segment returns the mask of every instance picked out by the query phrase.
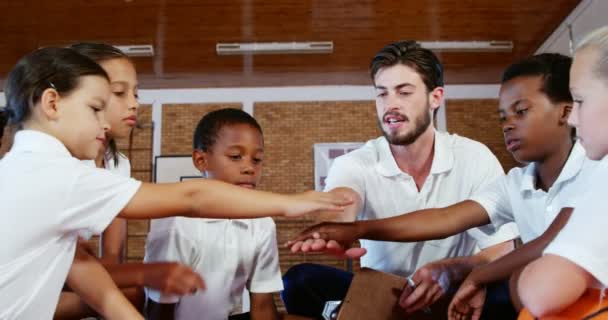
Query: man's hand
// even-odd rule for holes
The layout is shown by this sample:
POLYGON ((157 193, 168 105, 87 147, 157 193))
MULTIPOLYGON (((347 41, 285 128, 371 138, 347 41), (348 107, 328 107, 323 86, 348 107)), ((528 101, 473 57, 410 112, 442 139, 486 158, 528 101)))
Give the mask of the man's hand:
POLYGON ((154 263, 148 264, 144 276, 144 282, 145 286, 158 290, 164 293, 180 295, 192 294, 199 290, 205 290, 205 284, 201 276, 190 268, 182 264, 171 262, 165 263, 154 263))
POLYGON ((482 285, 477 284, 474 278, 473 272, 462 284, 452 300, 448 308, 448 316, 450 320, 456 320, 467 319, 478 320, 481 315, 485 301, 486 293, 486 287, 482 285))
POLYGON ((399 305, 408 313, 412 313, 427 308, 445 295, 449 288, 451 280, 450 277, 449 263, 442 261, 432 263, 428 264, 417 270, 406 285, 399 300, 399 305))
POLYGON ((308 253, 309 252, 322 252, 345 258, 359 258, 367 252, 362 248, 350 248, 353 242, 357 240, 361 234, 361 230, 356 222, 343 223, 333 222, 324 222, 308 228, 303 231, 294 239, 287 243, 293 253, 300 252, 308 253))

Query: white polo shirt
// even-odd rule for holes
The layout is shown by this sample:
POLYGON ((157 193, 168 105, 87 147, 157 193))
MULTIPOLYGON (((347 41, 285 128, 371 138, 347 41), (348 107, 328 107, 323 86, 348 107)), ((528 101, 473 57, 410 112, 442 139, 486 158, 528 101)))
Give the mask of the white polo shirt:
POLYGON ((152 221, 146 244, 145 262, 175 261, 188 265, 202 276, 207 286, 207 290, 188 296, 166 295, 150 288, 146 289, 149 299, 159 303, 177 303, 176 319, 183 320, 192 319, 225 320, 229 315, 238 314, 249 311, 244 305, 242 300, 244 288, 253 293, 270 293, 282 291, 283 287, 279 264, 275 222, 270 218, 263 218, 243 220, 237 219, 200 219, 178 217, 152 221))
POLYGON ((605 192, 608 188, 608 157, 604 157, 598 164, 592 176, 586 184, 563 205, 567 207, 574 207, 573 212, 568 222, 553 241, 549 245, 543 252, 563 257, 577 264, 595 277, 599 282, 595 287, 608 287, 608 240, 607 236, 608 230, 608 197, 605 192))
POLYGON ((493 225, 496 229, 506 223, 515 222, 519 230, 522 241, 526 243, 540 236, 549 226, 563 207, 563 202, 577 194, 586 188, 588 179, 598 163, 590 160, 585 155, 585 151, 578 141, 572 148, 570 155, 557 179, 547 192, 536 188, 536 164, 532 163, 523 168, 512 168, 507 175, 495 181, 480 193, 473 196, 471 200, 478 202, 487 212, 493 225))
POLYGON ((116 159, 109 156, 109 154, 106 155, 104 163, 105 169, 109 170, 113 172, 122 176, 129 177, 131 176, 131 167, 129 159, 123 154, 119 152, 117 153, 118 161, 118 165, 116 165, 116 159))
MULTIPOLYGON (((337 158, 332 165, 327 177, 325 191, 340 187, 349 187, 358 193, 363 201, 363 208, 357 219, 367 220, 385 218, 428 208, 445 207, 467 199, 504 173, 497 159, 486 146, 478 142, 456 135, 435 131, 434 156, 430 173, 419 192, 412 176, 401 171, 392 155, 387 140, 383 137, 368 141, 363 147, 337 158)), ((360 265, 403 276, 407 276, 428 263, 448 257, 467 256, 474 253, 478 244, 482 249, 517 237, 517 231, 513 224, 502 228, 498 233, 488 236, 476 229, 440 240, 409 243, 361 240, 361 245, 369 251, 361 260, 360 265)))
MULTIPOLYGON (((117 156, 120 157, 118 164, 119 165, 115 165, 116 162, 115 159, 106 154, 104 164, 104 168, 109 171, 124 177, 131 177, 131 168, 130 163, 127 157, 123 153, 118 153, 117 156)), ((82 230, 80 233, 80 237, 88 241, 93 235, 92 233, 86 230, 82 230)), ((95 160, 83 160, 82 162, 91 167, 96 168, 95 160)), ((101 252, 101 241, 100 243, 99 251, 101 252)))
POLYGON ((0 242, 4 244, 0 248, 0 319, 52 319, 60 293, 73 260, 78 234, 84 232, 100 233, 124 207, 138 190, 140 182, 113 174, 106 170, 93 168, 74 158, 59 140, 42 132, 23 130, 16 134, 13 147, 0 162, 0 203, 2 207, 0 214, 0 242))

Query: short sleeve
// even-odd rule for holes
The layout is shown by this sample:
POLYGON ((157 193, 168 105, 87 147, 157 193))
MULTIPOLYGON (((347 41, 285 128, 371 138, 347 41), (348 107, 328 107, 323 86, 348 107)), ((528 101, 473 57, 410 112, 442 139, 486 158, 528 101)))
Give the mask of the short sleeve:
POLYGON ((354 160, 351 155, 347 154, 335 159, 330 168, 325 182, 325 191, 329 191, 336 188, 343 187, 347 187, 352 189, 359 194, 361 199, 365 199, 365 184, 363 174, 364 171, 361 165, 354 160))
POLYGON ((593 180, 588 187, 588 192, 577 201, 572 202, 574 209, 569 221, 545 250, 544 253, 557 255, 567 259, 578 265, 594 276, 603 286, 608 286, 608 242, 605 235, 608 229, 608 215, 606 211, 608 207, 608 199, 603 192, 608 186, 608 172, 606 164, 602 162, 602 168, 595 172, 593 180))
POLYGON ((72 232, 100 234, 116 216, 120 213, 133 197, 141 185, 139 181, 126 177, 120 176, 103 169, 93 168, 81 162, 77 161, 73 170, 77 172, 72 181, 70 191, 67 195, 66 203, 60 218, 60 224, 63 232, 72 232))
POLYGON ((491 222, 491 226, 481 227, 480 229, 486 228, 489 234, 498 229, 503 225, 507 223, 514 222, 514 219, 508 191, 508 177, 504 175, 495 179, 482 190, 471 197, 470 200, 474 201, 481 205, 487 213, 491 222))
POLYGON ((254 263, 251 276, 247 284, 247 289, 253 293, 265 293, 278 292, 283 290, 283 286, 278 257, 278 250, 276 236, 276 227, 274 221, 270 218, 263 218, 259 223, 260 228, 256 231, 259 235, 256 246, 256 254, 254 258, 254 263))
POLYGON ((519 233, 517 227, 512 218, 509 222, 508 215, 502 216, 506 212, 510 212, 509 198, 505 188, 506 181, 504 171, 497 158, 486 146, 482 145, 482 149, 478 153, 474 168, 475 174, 471 175, 474 181, 471 195, 486 194, 481 198, 471 199, 481 204, 487 210, 493 225, 470 229, 466 232, 478 241, 478 246, 482 249, 519 237, 519 233), (499 217, 494 210, 501 210, 500 217, 507 218, 500 221, 496 221, 497 225, 492 219, 492 214, 494 214, 494 218, 499 217))

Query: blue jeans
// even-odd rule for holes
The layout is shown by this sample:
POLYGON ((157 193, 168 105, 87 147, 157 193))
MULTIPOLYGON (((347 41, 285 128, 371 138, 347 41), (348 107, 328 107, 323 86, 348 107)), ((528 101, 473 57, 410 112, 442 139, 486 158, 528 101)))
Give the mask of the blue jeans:
MULTIPOLYGON (((281 295, 288 313, 322 320, 321 314, 326 301, 335 300, 344 300, 353 277, 352 273, 339 269, 322 265, 305 263, 294 266, 287 271, 283 277, 284 289, 281 295)), ((517 313, 511 303, 509 294, 508 281, 496 283, 488 286, 487 296, 482 315, 482 319, 495 320, 508 320, 517 318, 517 313)))

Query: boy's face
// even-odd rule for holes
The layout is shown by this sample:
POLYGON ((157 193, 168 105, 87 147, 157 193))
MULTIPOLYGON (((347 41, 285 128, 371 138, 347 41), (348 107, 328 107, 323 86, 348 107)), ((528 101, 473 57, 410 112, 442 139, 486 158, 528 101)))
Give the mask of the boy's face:
POLYGON ((570 73, 570 87, 574 101, 572 113, 568 121, 573 126, 577 128, 577 134, 580 139, 581 143, 585 148, 587 156, 591 159, 596 160, 602 159, 608 152, 608 79, 599 77, 596 73, 595 68, 597 68, 599 61, 599 52, 594 48, 589 47, 581 50, 576 53, 570 73))
POLYGON ((420 75, 411 67, 401 64, 380 69, 375 76, 374 80, 376 95, 376 107, 379 125, 384 135, 391 144, 398 145, 407 145, 415 142, 418 137, 428 129, 431 124, 431 112, 438 107, 443 96, 443 88, 437 88, 429 93, 420 75))
POLYGON ((499 110, 501 125, 507 150, 511 153, 516 160, 523 163, 544 160, 555 148, 555 144, 561 143, 560 138, 568 136, 571 129, 566 125, 566 119, 569 106, 566 102, 554 104, 542 90, 543 80, 542 76, 520 76, 512 79, 502 84, 499 95, 499 110))
POLYGON ((98 76, 82 76, 78 85, 69 95, 60 96, 56 101, 55 111, 51 121, 53 128, 54 135, 60 139, 73 156, 79 159, 95 159, 101 149, 105 143, 106 137, 105 135, 110 125, 106 122, 104 109, 110 93, 108 81, 102 77, 98 76))
POLYGON ((215 144, 206 152, 195 150, 193 153, 193 161, 196 167, 209 178, 215 179, 240 186, 255 189, 259 183, 261 177, 264 152, 263 138, 258 129, 248 124, 224 125, 219 131, 215 144))

